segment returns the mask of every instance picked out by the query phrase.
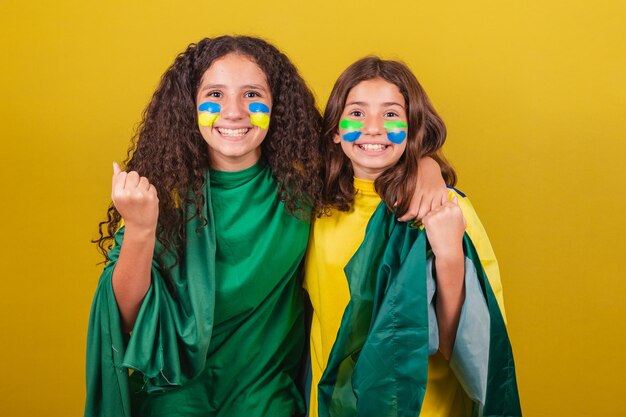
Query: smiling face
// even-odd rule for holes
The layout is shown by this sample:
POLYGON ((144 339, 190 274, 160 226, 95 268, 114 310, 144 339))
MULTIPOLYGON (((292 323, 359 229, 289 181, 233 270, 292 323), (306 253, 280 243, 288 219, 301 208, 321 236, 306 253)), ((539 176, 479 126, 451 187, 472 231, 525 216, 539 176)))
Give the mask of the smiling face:
POLYGON ((404 152, 406 147, 407 117, 405 100, 397 86, 381 78, 375 78, 361 82, 352 88, 348 94, 342 115, 338 133, 334 136, 334 142, 341 145, 343 151, 352 163, 355 177, 362 179, 375 180, 382 172, 396 164, 404 152))
POLYGON ((208 145, 211 168, 226 171, 238 171, 254 165, 261 156, 261 144, 267 133, 271 113, 272 99, 266 75, 257 64, 247 57, 240 54, 230 53, 214 61, 202 76, 196 99, 196 106, 198 114, 198 123, 201 134, 208 145))

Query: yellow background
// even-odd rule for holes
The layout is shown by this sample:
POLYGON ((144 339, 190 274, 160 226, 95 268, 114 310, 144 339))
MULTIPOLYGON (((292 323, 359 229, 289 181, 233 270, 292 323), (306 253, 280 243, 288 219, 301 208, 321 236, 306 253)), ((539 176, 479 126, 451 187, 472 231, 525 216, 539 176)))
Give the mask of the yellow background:
POLYGON ((0 416, 82 416, 84 393, 84 347, 90 302, 99 274, 98 255, 89 240, 96 236, 96 223, 103 219, 109 196, 111 161, 123 159, 132 132, 161 75, 187 43, 224 33, 253 34, 269 39, 292 58, 323 106, 335 79, 350 62, 368 53, 404 59, 414 70, 449 127, 447 154, 460 174, 459 188, 468 193, 484 222, 500 260, 523 409, 526 416, 626 416, 624 396, 626 365, 626 276, 624 272, 625 154, 626 62, 626 4, 622 1, 535 0, 419 1, 284 2, 270 1, 26 1, 3 0, 0 6, 1 135, 2 229, 0 296, 0 416))

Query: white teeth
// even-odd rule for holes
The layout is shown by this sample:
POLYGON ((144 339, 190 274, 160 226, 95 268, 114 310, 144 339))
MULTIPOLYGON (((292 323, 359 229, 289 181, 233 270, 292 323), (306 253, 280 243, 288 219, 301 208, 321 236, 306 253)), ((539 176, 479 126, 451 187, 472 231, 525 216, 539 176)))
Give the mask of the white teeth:
POLYGON ((381 151, 385 149, 386 149, 387 146, 382 144, 359 144, 358 146, 362 149, 368 151, 381 151))
POLYGON ((238 136, 242 136, 246 134, 249 130, 248 128, 233 129, 219 128, 218 129, 219 133, 223 136, 233 136, 231 137, 238 136))

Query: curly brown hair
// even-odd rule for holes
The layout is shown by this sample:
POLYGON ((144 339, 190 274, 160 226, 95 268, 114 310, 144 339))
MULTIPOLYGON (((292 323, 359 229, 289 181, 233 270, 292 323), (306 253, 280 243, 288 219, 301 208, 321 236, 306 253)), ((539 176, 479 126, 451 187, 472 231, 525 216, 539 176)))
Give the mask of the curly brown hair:
POLYGON ((415 189, 419 159, 424 156, 430 156, 439 163, 445 182, 449 185, 454 185, 456 181, 456 174, 441 152, 446 136, 445 124, 436 112, 424 90, 410 69, 404 64, 397 61, 383 60, 375 56, 369 56, 361 59, 353 63, 340 75, 331 92, 324 114, 321 139, 322 154, 325 161, 324 188, 323 198, 326 214, 331 207, 343 211, 349 211, 354 200, 353 170, 351 162, 340 146, 332 141, 339 129, 339 123, 344 110, 347 97, 351 89, 361 82, 372 79, 381 78, 397 86, 404 98, 407 107, 408 127, 408 136, 406 150, 396 164, 385 171, 375 180, 375 189, 389 209, 397 213, 405 213, 415 189))
MULTIPOLYGON (((149 179, 156 189, 159 197, 159 222, 157 238, 164 248, 163 253, 174 248, 179 261, 185 245, 185 207, 195 206, 195 213, 200 217, 204 200, 202 192, 206 170, 209 166, 208 147, 198 128, 196 97, 202 76, 214 61, 228 54, 235 53, 248 57, 260 67, 266 75, 272 97, 272 120, 261 148, 262 155, 268 163, 278 184, 278 198, 284 201, 287 212, 299 218, 308 218, 321 204, 321 187, 319 136, 321 116, 311 92, 290 60, 274 46, 259 38, 244 36, 223 36, 215 38, 205 38, 195 44, 190 44, 184 52, 178 55, 171 67, 166 71, 142 116, 142 120, 131 142, 125 163, 126 170, 132 170, 149 179)), ((107 254, 113 243, 113 238, 122 218, 111 202, 107 214, 107 219, 99 224, 100 239, 93 240, 108 261, 107 254)))

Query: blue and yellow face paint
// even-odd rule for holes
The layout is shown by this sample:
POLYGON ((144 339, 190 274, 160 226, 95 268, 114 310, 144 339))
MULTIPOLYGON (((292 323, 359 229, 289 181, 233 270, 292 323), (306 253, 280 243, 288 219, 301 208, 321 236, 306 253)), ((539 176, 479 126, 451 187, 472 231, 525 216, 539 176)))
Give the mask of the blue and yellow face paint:
POLYGON ((340 129, 349 131, 342 135, 342 140, 349 142, 353 142, 357 140, 361 136, 362 132, 359 130, 363 128, 363 123, 358 121, 346 119, 342 119, 339 125, 340 129))
POLYGON ((211 127, 219 116, 221 110, 221 106, 217 103, 211 102, 205 102, 200 104, 198 108, 199 113, 198 116, 198 125, 206 127, 211 127))
POLYGON ((267 129, 269 125, 270 121, 270 108, 266 104, 259 102, 254 102, 249 104, 249 110, 251 113, 250 118, 252 125, 259 127, 263 129, 267 129))
POLYGON ((407 135, 406 129, 408 128, 407 123, 402 121, 388 121, 384 123, 384 127, 387 132, 387 136, 388 140, 395 144, 400 144, 406 139, 407 135))

